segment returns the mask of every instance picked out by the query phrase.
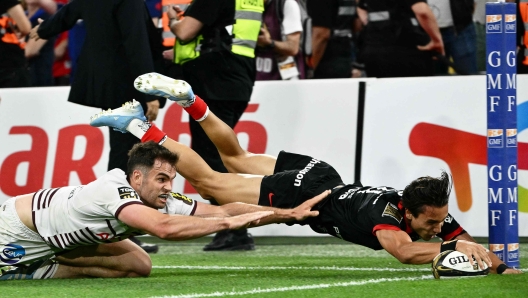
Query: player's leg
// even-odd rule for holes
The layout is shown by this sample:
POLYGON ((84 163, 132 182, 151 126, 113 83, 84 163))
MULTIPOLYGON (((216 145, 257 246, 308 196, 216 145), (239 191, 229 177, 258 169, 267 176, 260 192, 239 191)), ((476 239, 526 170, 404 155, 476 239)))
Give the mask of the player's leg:
POLYGON ((260 183, 263 177, 255 175, 240 175, 228 173, 220 173, 212 170, 202 158, 190 148, 169 138, 158 128, 145 119, 141 105, 135 101, 131 103, 127 103, 120 108, 101 112, 92 118, 90 124, 97 127, 102 126, 110 126, 121 132, 129 132, 139 138, 142 142, 151 141, 157 142, 178 155, 179 157, 176 167, 178 173, 191 183, 191 184, 204 199, 214 198, 221 204, 233 202, 242 202, 254 204, 258 204, 258 200, 260 195, 260 183))
POLYGON ((149 255, 140 247, 129 240, 125 240, 120 242, 79 247, 54 258, 42 259, 29 264, 3 269, 0 275, 0 280, 31 279, 70 278, 103 277, 105 278, 128 277, 134 277, 149 276, 152 266, 149 255))
POLYGON ((222 160, 229 172, 234 173, 242 173, 264 175, 269 175, 273 174, 276 158, 272 156, 263 154, 254 154, 242 149, 234 132, 230 127, 210 111, 204 101, 193 93, 191 86, 184 81, 174 79, 155 73, 148 73, 137 78, 135 82, 136 89, 142 92, 153 95, 162 96, 174 101, 184 108, 194 119, 198 121, 219 152, 222 160))
POLYGON ((145 277, 149 276, 152 268, 152 263, 148 254, 142 249, 131 241, 127 239, 119 242, 80 247, 61 255, 56 258, 59 264, 59 266, 53 278, 75 278, 98 277, 112 278, 123 277, 145 277))

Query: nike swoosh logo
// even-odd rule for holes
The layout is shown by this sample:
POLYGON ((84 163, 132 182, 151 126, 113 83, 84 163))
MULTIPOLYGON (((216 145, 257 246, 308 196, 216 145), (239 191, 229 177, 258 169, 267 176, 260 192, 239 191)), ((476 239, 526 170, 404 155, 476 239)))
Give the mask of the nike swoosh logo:
POLYGON ((272 197, 275 195, 273 193, 269 193, 269 198, 270 208, 272 205, 272 197))

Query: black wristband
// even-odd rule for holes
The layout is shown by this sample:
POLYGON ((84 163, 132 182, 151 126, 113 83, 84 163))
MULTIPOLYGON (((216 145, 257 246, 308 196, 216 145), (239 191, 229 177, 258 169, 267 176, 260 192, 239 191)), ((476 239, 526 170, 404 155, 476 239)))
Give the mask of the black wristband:
POLYGON ((271 40, 271 43, 266 47, 269 49, 274 49, 275 47, 275 41, 273 40, 271 40))
POLYGON ((456 249, 457 241, 459 240, 453 240, 451 241, 446 241, 442 242, 441 247, 440 253, 441 252, 445 252, 443 251, 451 250, 455 251, 456 249))
POLYGON ((496 270, 497 274, 502 274, 506 269, 510 269, 510 267, 503 263, 504 264, 500 264, 497 268, 496 270))

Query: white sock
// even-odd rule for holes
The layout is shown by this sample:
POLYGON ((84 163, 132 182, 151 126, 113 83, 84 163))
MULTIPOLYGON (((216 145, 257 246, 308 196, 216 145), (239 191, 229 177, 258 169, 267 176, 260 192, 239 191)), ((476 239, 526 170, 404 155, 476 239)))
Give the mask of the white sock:
POLYGON ((33 279, 48 279, 53 278, 58 268, 59 264, 54 260, 49 259, 45 262, 36 270, 34 276, 33 274, 33 279))
POLYGON ((147 130, 151 127, 151 124, 147 121, 143 121, 139 119, 133 119, 129 124, 126 129, 128 131, 135 136, 141 140, 145 134, 147 130))

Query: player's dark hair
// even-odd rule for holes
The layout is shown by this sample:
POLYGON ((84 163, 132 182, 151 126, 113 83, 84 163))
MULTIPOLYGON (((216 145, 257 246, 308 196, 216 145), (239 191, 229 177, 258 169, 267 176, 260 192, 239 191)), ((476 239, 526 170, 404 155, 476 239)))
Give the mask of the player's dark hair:
POLYGON ((178 160, 178 155, 172 152, 166 148, 152 141, 147 142, 135 144, 132 148, 128 153, 129 158, 127 164, 127 180, 129 176, 130 177, 134 170, 139 169, 145 174, 152 169, 155 161, 157 159, 167 162, 172 165, 173 168, 176 168, 176 164, 178 160))
POLYGON ((443 207, 448 204, 449 198, 451 192, 452 186, 450 175, 444 171, 442 171, 441 176, 437 178, 428 176, 419 178, 413 181, 407 186, 405 188, 403 192, 402 199, 403 206, 410 211, 412 215, 416 217, 421 213, 423 213, 426 206, 439 207, 443 207))

